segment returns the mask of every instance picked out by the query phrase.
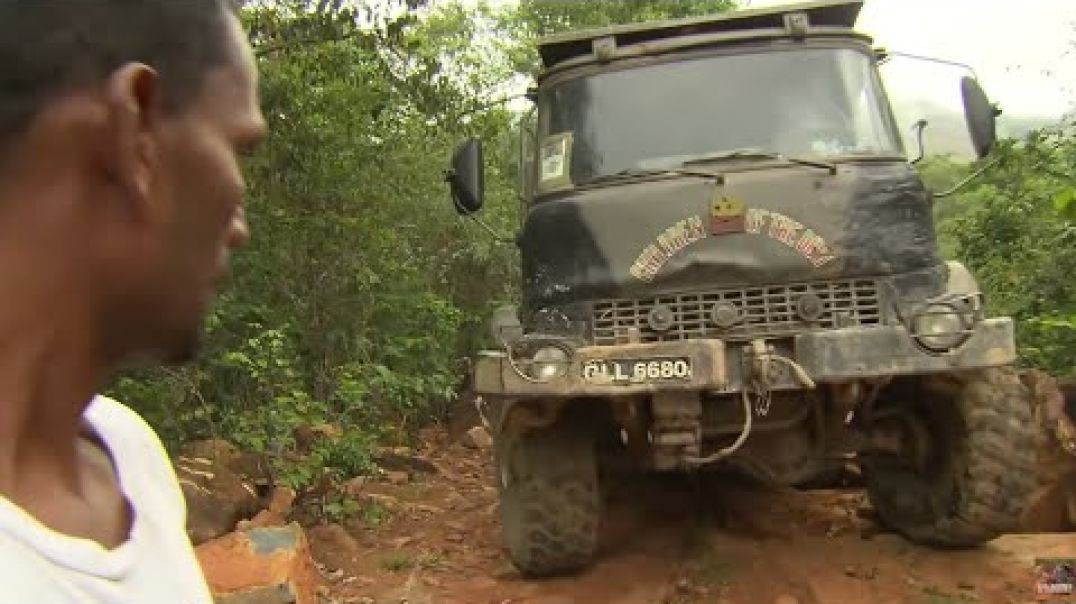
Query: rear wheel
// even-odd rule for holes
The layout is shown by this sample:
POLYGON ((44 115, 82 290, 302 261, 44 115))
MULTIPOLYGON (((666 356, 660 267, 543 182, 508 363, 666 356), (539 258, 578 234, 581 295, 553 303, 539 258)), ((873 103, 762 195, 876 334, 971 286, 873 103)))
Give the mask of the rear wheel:
POLYGON ((1035 448, 1028 392, 1011 368, 992 368, 983 370, 900 380, 884 393, 878 403, 876 425, 871 428, 895 436, 900 453, 865 453, 863 463, 869 497, 881 521, 913 541, 932 546, 964 547, 980 544, 1018 527, 1021 512, 1034 486, 1035 448))
POLYGON ((549 427, 516 434, 500 434, 496 452, 503 539, 515 566, 526 576, 547 576, 579 570, 590 562, 597 548, 600 499, 594 436, 584 428, 561 421, 549 427))

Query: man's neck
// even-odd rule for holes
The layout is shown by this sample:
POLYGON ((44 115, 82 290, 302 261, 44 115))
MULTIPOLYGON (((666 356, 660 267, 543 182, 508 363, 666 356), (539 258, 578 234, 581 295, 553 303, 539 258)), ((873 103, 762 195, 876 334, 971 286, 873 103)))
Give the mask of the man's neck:
POLYGON ((5 263, 0 259, 0 282, 11 284, 20 294, 0 307, 0 494, 14 499, 45 486, 66 488, 77 491, 79 487, 77 449, 83 414, 103 379, 103 368, 94 362, 90 332, 77 315, 65 312, 75 307, 62 300, 39 299, 40 304, 27 303, 33 300, 34 280, 7 279, 5 263), (48 320, 42 320, 42 313, 48 313, 48 320))

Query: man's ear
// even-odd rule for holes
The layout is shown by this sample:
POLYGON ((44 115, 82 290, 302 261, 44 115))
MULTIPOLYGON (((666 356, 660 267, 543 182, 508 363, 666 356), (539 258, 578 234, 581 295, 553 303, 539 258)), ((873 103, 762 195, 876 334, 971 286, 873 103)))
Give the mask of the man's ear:
POLYGON ((144 202, 150 198, 154 168, 158 160, 157 140, 154 136, 161 112, 160 79, 156 71, 142 63, 128 63, 114 71, 107 81, 106 96, 110 114, 109 168, 116 183, 133 201, 144 202))

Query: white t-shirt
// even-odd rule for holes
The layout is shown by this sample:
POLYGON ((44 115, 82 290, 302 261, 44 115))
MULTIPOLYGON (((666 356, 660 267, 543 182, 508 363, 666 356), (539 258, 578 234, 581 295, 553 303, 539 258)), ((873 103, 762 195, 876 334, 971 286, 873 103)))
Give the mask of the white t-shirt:
POLYGON ((84 417, 110 451, 118 475, 121 488, 133 511, 133 521, 128 540, 111 551, 91 540, 73 537, 51 530, 5 498, 0 497, 0 604, 212 604, 212 600, 185 530, 186 507, 172 467, 156 434, 136 413, 116 401, 98 396, 88 407, 84 417))

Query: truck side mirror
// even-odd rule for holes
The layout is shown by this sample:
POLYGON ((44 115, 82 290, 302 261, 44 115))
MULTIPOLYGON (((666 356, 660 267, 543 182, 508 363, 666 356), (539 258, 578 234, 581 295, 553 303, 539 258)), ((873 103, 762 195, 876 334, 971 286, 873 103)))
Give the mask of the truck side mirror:
POLYGON ((446 180, 449 184, 452 198, 457 211, 462 215, 471 214, 481 209, 484 203, 484 172, 482 142, 476 138, 470 138, 457 146, 452 159, 451 168, 446 174, 446 180))
POLYGON ((966 76, 961 79, 961 90, 965 115, 969 133, 975 152, 980 159, 989 154, 996 141, 996 117, 1001 114, 1001 110, 991 103, 976 79, 966 76))

